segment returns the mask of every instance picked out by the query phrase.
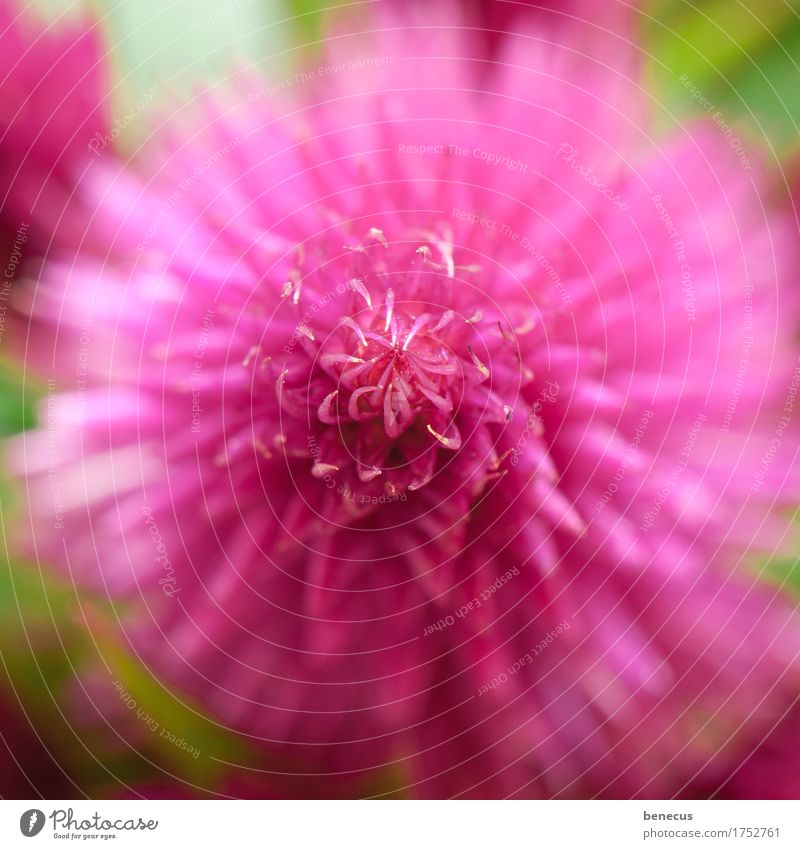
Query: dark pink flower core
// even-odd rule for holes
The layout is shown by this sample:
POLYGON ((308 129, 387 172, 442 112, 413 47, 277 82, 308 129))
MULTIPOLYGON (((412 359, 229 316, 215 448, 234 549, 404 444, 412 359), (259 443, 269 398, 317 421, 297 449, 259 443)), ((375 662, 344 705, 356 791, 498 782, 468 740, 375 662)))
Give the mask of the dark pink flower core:
MULTIPOLYGON (((306 423, 314 478, 342 478, 362 491, 391 495, 424 487, 479 428, 491 428, 493 446, 512 414, 522 375, 516 334, 524 329, 519 318, 500 309, 475 283, 482 270, 474 263, 460 263, 447 234, 414 234, 398 242, 373 226, 362 241, 315 258, 301 251, 282 295, 293 306, 296 325, 279 361, 270 365, 276 372, 277 396, 283 412, 306 423)), ((497 475, 501 459, 494 450, 485 458, 488 474, 497 475)))

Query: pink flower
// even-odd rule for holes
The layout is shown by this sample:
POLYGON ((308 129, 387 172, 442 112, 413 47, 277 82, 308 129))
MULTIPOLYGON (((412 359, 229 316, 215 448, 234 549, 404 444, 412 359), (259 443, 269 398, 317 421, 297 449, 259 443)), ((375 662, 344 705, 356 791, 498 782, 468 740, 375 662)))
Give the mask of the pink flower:
POLYGON ((20 252, 19 232, 22 227, 28 252, 32 243, 40 251, 46 250, 51 237, 77 244, 85 233, 73 231, 63 217, 77 178, 90 154, 90 143, 95 136, 104 137, 108 131, 104 99, 106 86, 101 69, 101 50, 95 26, 86 21, 57 22, 48 27, 19 10, 14 3, 2 3, 0 7, 0 197, 3 203, 0 218, 0 247, 5 257, 14 256, 15 249, 20 252))
POLYGON ((321 65, 280 81, 241 72, 228 99, 203 98, 192 123, 183 109, 150 151, 128 167, 101 155, 84 176, 72 224, 83 221, 102 250, 54 257, 18 298, 18 311, 30 316, 26 356, 52 380, 39 431, 21 436, 9 452, 30 510, 30 548, 40 560, 58 564, 80 585, 119 601, 125 638, 154 673, 280 759, 280 771, 348 777, 383 769, 383 787, 420 796, 660 796, 676 794, 701 770, 740 756, 781 714, 797 688, 800 632, 792 606, 742 564, 746 552, 773 551, 787 533, 778 509, 797 498, 795 400, 800 372, 792 329, 796 267, 789 218, 766 202, 763 174, 747 170, 715 126, 686 127, 667 140, 649 136, 627 36, 577 24, 549 30, 532 16, 485 61, 485 45, 448 5, 386 14, 333 37, 321 65))

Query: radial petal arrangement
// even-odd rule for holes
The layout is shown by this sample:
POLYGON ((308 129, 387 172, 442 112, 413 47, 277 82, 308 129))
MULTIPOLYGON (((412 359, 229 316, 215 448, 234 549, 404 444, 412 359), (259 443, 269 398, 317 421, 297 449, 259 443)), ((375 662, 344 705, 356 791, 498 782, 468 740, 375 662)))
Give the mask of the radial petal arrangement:
MULTIPOLYGON (((603 21, 592 8, 524 10, 495 28, 470 4, 382 4, 329 29, 325 56, 281 85, 248 67, 168 116, 130 160, 103 146, 59 166, 66 191, 47 251, 15 279, 12 301, 15 356, 47 382, 37 429, 15 436, 6 453, 25 502, 20 543, 30 557, 62 573, 85 596, 113 603, 107 624, 154 677, 271 758, 281 773, 312 776, 325 787, 378 775, 391 791, 419 797, 669 797, 717 782, 780 721, 800 683, 800 623, 790 600, 755 574, 758 555, 789 546, 792 506, 798 502, 796 395, 800 379, 796 330, 798 261, 796 223, 771 195, 767 169, 741 162, 717 127, 699 120, 664 133, 651 125, 627 11, 617 4, 603 21)), ((123 708, 98 696, 92 705, 113 726, 132 721, 123 708)), ((33 203, 33 220, 47 226, 41 204, 33 203)))

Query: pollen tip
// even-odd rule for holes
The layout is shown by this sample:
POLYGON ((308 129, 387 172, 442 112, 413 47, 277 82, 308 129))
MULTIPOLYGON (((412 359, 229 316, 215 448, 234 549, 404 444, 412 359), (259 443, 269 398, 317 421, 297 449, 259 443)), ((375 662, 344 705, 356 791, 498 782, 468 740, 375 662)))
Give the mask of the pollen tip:
POLYGON ((451 450, 456 450, 459 446, 459 441, 446 437, 439 433, 428 423, 425 428, 444 446, 451 450))
POLYGON ((467 345, 467 349, 473 363, 483 378, 488 378, 490 374, 488 367, 479 359, 472 349, 471 345, 467 345))
POLYGON ((256 450, 266 459, 272 459, 273 456, 272 453, 260 439, 257 438, 253 440, 253 445, 256 450))
POLYGON ((333 412, 333 403, 338 394, 339 390, 337 389, 328 394, 319 405, 317 409, 317 413, 320 420, 327 423, 335 423, 335 420, 333 412))
POLYGON ((371 296, 363 282, 363 281, 358 278, 351 278, 348 283, 348 287, 360 295, 367 305, 368 309, 372 310, 373 306, 371 296))
POLYGON ((391 326, 395 302, 395 294, 393 288, 388 288, 385 301, 386 315, 384 328, 384 332, 387 332, 391 326))
POLYGON ((248 367, 255 356, 257 356, 260 351, 260 346, 252 346, 249 350, 242 363, 243 367, 248 367))
POLYGON ((306 325, 300 324, 302 325, 298 325, 297 331, 298 335, 304 336, 312 341, 316 341, 312 330, 306 325))
POLYGON ((389 246, 387 241, 382 230, 375 227, 371 227, 368 232, 368 237, 377 240, 383 247, 388 248, 389 246))
POLYGON ((333 464, 317 462, 312 466, 311 475, 318 479, 322 479, 327 475, 340 471, 339 467, 333 464))

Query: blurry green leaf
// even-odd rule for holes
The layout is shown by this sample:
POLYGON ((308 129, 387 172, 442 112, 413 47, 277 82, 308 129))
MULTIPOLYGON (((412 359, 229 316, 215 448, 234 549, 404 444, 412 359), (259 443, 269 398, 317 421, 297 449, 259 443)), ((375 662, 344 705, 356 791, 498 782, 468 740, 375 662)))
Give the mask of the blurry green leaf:
POLYGON ((95 631, 94 636, 105 662, 113 669, 111 687, 117 690, 123 703, 131 705, 131 722, 138 722, 151 731, 155 759, 166 764, 178 774, 190 779, 201 786, 208 786, 227 769, 225 762, 248 763, 248 749, 230 732, 206 716, 200 706, 194 704, 180 693, 174 692, 163 685, 111 636, 111 631, 95 631))
POLYGON ((713 0, 695 5, 683 0, 657 0, 643 6, 650 17, 642 25, 646 50, 652 57, 648 64, 648 81, 658 100, 680 120, 688 113, 705 113, 692 96, 692 87, 724 114, 726 122, 734 121, 750 127, 750 132, 762 138, 759 146, 766 148, 770 143, 783 153, 797 144, 800 115, 798 52, 800 45, 800 18, 797 11, 784 0, 763 0, 757 4, 748 4, 734 0, 713 0))
POLYGON ((33 426, 35 422, 35 408, 41 394, 38 387, 31 387, 28 391, 23 393, 23 387, 21 371, 19 365, 0 360, 0 437, 5 437, 33 426))
POLYGON ((760 575, 765 580, 800 598, 800 558, 770 558, 764 565, 760 575))

